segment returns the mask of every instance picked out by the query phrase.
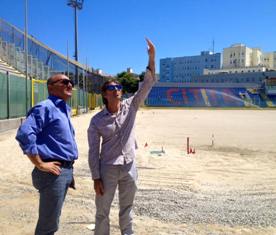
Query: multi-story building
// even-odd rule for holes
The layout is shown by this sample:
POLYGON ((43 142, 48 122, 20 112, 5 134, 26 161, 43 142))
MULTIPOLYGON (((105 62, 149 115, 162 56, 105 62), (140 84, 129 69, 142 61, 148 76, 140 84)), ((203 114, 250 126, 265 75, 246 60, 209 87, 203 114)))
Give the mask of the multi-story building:
POLYGON ((219 69, 221 66, 221 53, 213 53, 209 51, 202 51, 200 55, 194 56, 189 56, 170 58, 165 58, 160 60, 160 82, 192 82, 192 77, 197 76, 203 75, 204 69, 219 69))
POLYGON ((273 52, 263 53, 260 48, 250 48, 246 46, 243 44, 237 43, 239 44, 234 44, 230 47, 226 48, 223 49, 223 60, 222 64, 223 69, 243 68, 250 67, 256 67, 263 66, 267 68, 268 69, 276 69, 276 52, 273 52))
POLYGON ((238 67, 234 68, 220 69, 216 70, 204 69, 203 75, 217 74, 229 74, 236 73, 234 74, 246 73, 263 72, 267 71, 267 68, 264 66, 254 66, 250 67, 238 67))
POLYGON ((264 53, 263 56, 263 62, 264 66, 268 68, 269 69, 276 69, 276 51, 272 52, 264 53))
POLYGON ((258 48, 250 48, 244 45, 245 44, 234 44, 230 47, 226 48, 223 49, 223 69, 233 68, 252 67, 261 66, 263 61, 262 54, 261 50, 258 48))

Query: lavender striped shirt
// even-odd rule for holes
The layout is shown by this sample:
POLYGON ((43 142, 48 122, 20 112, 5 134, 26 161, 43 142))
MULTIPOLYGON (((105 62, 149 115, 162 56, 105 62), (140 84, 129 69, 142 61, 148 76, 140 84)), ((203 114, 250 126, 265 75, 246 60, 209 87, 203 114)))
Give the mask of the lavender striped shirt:
POLYGON ((89 156, 89 166, 92 173, 92 179, 100 179, 100 164, 119 165, 127 164, 133 161, 135 157, 135 149, 137 148, 134 131, 134 125, 136 114, 140 104, 142 104, 146 98, 156 80, 156 78, 152 76, 149 70, 147 70, 142 84, 138 91, 131 97, 122 101, 118 112, 114 114, 111 113, 105 108, 94 116, 91 120, 88 130, 89 156))

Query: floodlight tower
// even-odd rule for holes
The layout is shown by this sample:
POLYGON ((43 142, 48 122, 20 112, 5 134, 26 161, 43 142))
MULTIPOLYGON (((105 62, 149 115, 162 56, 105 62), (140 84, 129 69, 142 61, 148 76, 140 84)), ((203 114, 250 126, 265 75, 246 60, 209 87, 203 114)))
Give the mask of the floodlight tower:
MULTIPOLYGON (((74 8, 74 12, 75 28, 75 54, 74 56, 76 61, 78 61, 78 23, 77 10, 81 10, 83 8, 83 4, 84 0, 68 0, 67 5, 73 8, 74 8)), ((78 70, 76 67, 76 80, 78 83, 78 70)), ((79 82, 78 85, 79 87, 79 82)))

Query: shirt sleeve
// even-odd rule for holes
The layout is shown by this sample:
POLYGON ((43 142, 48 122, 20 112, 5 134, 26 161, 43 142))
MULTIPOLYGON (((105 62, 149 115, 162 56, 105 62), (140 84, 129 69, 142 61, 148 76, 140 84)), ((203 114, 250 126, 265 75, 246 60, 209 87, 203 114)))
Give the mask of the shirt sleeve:
POLYGON ((89 148, 88 157, 88 161, 90 169, 92 175, 92 179, 99 179, 100 177, 100 134, 92 118, 90 125, 88 129, 88 140, 89 148))
POLYGON ((30 110, 26 119, 19 128, 17 132, 16 139, 19 143, 20 146, 23 151, 24 154, 29 155, 37 155, 38 153, 36 141, 37 141, 37 135, 41 132, 43 127, 45 124, 45 118, 46 112, 45 108, 44 108, 40 106, 36 106, 30 110))
POLYGON ((139 89, 135 94, 132 101, 132 106, 133 104, 135 108, 138 109, 140 105, 144 102, 150 91, 152 87, 156 81, 156 77, 151 75, 153 74, 148 70, 147 69, 145 75, 144 80, 141 85, 139 89))

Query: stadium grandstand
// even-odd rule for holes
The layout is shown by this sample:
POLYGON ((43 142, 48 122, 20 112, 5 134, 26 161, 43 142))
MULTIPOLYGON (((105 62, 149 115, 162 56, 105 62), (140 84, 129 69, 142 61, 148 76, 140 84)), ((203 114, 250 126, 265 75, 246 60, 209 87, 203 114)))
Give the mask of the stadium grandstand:
POLYGON ((106 77, 96 73, 93 69, 74 61, 50 48, 30 35, 27 36, 28 40, 28 54, 25 53, 24 44, 24 32, 0 18, 0 107, 0 120, 24 117, 29 108, 48 96, 47 92, 46 81, 52 74, 59 73, 65 74, 76 83, 76 88, 74 88, 72 97, 69 102, 74 114, 85 112, 89 109, 93 109, 97 106, 101 105, 100 89, 99 88, 106 77), (25 58, 28 58, 28 63, 26 63, 25 58), (26 75, 26 70, 28 74, 26 75))
POLYGON ((212 74, 193 76, 189 81, 181 82, 158 82, 151 91, 146 102, 146 106, 159 107, 229 107, 238 108, 242 107, 269 108, 276 108, 276 71, 258 71, 256 72, 230 73, 222 73, 212 74))

